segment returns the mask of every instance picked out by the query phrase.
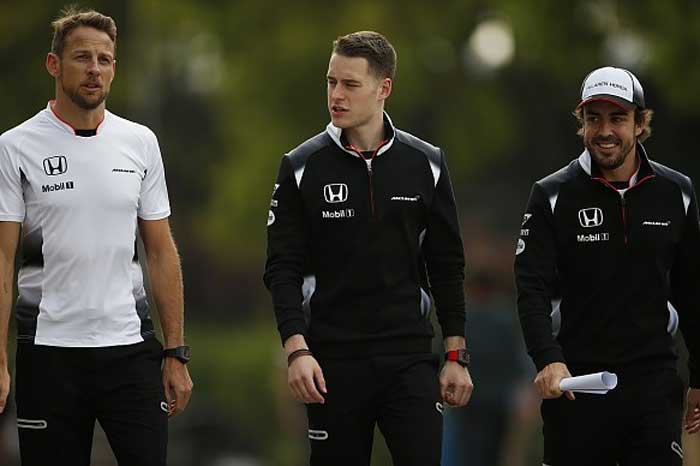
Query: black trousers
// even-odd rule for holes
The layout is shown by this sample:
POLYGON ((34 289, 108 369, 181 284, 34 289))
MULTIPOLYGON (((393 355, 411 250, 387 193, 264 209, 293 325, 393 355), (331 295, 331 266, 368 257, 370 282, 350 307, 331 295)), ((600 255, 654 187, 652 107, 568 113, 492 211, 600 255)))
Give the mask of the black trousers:
POLYGON ((377 424, 387 443, 395 466, 440 466, 442 432, 442 405, 438 383, 439 359, 435 354, 417 354, 381 356, 348 360, 319 360, 327 385, 326 404, 308 404, 307 410, 311 448, 311 466, 368 466, 370 462, 374 429, 377 424))
POLYGON ((544 425, 544 465, 551 466, 660 466, 682 466, 681 432, 683 413, 684 387, 675 370, 668 369, 635 376, 618 375, 618 386, 606 395, 576 394, 576 400, 570 401, 563 396, 557 399, 543 401, 541 409, 544 425))
POLYGON ((16 360, 16 399, 21 461, 23 466, 89 466, 95 420, 100 422, 120 466, 165 466, 167 441, 167 409, 161 377, 162 346, 154 337, 139 344, 99 348, 70 348, 41 346, 19 341, 16 360))

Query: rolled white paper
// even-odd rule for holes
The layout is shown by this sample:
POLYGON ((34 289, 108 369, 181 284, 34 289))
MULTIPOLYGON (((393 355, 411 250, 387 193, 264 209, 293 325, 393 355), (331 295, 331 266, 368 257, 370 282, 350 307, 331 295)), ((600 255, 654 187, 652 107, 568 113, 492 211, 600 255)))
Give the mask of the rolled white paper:
POLYGON ((570 391, 584 393, 601 394, 605 394, 616 387, 617 383, 617 375, 606 371, 596 373, 572 377, 563 378, 560 382, 560 389, 563 391, 570 391))

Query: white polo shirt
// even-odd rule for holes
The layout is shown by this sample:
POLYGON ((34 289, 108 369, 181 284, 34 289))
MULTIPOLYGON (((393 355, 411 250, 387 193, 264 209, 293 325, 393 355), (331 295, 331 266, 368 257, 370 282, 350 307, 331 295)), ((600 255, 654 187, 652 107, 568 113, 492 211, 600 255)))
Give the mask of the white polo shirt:
POLYGON ((72 128, 58 118, 49 105, 32 118, 0 136, 0 221, 22 222, 22 263, 18 278, 19 297, 16 308, 18 320, 18 339, 34 339, 34 344, 67 347, 101 347, 138 343, 153 334, 153 326, 148 315, 142 270, 135 256, 137 217, 147 220, 163 219, 171 215, 161 155, 156 137, 150 129, 107 112, 94 137, 78 137, 72 128))

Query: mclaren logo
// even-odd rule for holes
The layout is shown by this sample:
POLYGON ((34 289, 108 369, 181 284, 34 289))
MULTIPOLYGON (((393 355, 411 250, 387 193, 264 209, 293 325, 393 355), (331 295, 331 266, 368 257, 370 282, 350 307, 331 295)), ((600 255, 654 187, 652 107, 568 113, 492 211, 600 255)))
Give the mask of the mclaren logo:
POLYGON ((348 197, 348 188, 346 184, 342 183, 332 183, 324 186, 324 198, 327 203, 341 203, 346 201, 348 197))
POLYGON ((46 174, 50 176, 57 176, 63 174, 67 172, 68 168, 67 160, 65 156, 58 155, 43 159, 43 167, 46 174))
POLYGON ((587 208, 579 210, 578 214, 580 225, 585 228, 597 227, 603 224, 603 213, 601 209, 596 207, 597 208, 587 208))

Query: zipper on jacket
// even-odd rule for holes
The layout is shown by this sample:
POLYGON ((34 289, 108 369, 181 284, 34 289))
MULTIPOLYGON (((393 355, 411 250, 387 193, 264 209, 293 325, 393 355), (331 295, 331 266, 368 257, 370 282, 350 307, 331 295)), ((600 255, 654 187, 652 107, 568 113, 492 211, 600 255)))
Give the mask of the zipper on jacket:
POLYGON ((613 190, 620 196, 620 202, 621 212, 625 246, 628 246, 628 239, 627 212, 627 202, 624 196, 630 190, 635 188, 644 182, 655 177, 655 175, 648 175, 643 178, 623 192, 622 193, 609 182, 606 179, 598 177, 592 178, 594 180, 599 182, 613 190))
POLYGON ((371 213, 373 218, 375 217, 375 206, 373 196, 373 178, 372 161, 373 157, 370 159, 364 159, 365 163, 366 162, 369 180, 369 196, 371 213))
POLYGON ((373 175, 372 162, 377 155, 380 149, 390 141, 383 139, 377 147, 373 152, 371 158, 365 158, 364 154, 358 149, 352 145, 346 146, 346 149, 352 151, 358 155, 360 159, 364 161, 366 165, 367 169, 369 185, 369 197, 370 209, 372 218, 376 217, 375 216, 375 206, 373 194, 373 175))
POLYGON ((620 193, 620 200, 622 215, 622 220, 625 246, 628 246, 628 231, 626 219, 626 200, 624 196, 624 193, 620 193))

